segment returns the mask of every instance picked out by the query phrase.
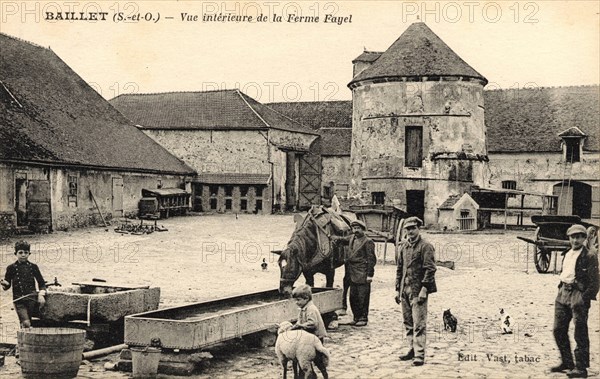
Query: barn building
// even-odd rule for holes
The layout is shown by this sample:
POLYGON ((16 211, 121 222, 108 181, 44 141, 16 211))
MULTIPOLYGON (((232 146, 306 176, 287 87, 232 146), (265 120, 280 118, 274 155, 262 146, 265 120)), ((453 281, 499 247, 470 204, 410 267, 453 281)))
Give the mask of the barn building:
POLYGON ((149 136, 192 167, 199 173, 193 180, 194 208, 199 211, 262 213, 291 209, 303 209, 320 202, 321 190, 321 162, 319 133, 260 103, 238 90, 144 94, 123 94, 111 100, 111 104, 149 136))
POLYGON ((196 172, 130 123, 51 50, 0 33, 0 234, 9 234, 19 230, 51 231, 98 224, 102 224, 102 220, 137 212, 143 189, 172 188, 186 189, 196 172))

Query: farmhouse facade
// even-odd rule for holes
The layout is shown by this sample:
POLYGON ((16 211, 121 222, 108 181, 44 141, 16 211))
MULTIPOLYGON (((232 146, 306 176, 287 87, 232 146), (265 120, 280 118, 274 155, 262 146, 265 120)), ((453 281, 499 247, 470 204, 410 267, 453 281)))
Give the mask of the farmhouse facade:
POLYGON ((185 189, 196 172, 136 128, 76 74, 51 50, 0 33, 0 174, 0 234, 6 234, 21 230, 48 231, 99 224, 114 217, 137 213, 138 203, 142 196, 142 189, 149 189, 173 187, 185 189))

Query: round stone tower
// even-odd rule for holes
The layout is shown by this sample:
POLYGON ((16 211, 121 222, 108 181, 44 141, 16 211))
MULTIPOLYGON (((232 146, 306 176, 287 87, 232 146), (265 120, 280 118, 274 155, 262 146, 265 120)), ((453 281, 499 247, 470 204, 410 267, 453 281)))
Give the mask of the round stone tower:
POLYGON ((384 53, 365 52, 354 60, 354 77, 348 85, 353 94, 352 144, 351 149, 351 184, 348 195, 360 198, 363 203, 379 203, 396 205, 423 219, 428 226, 437 224, 438 207, 447 199, 470 191, 472 185, 482 186, 487 156, 483 90, 488 81, 458 56, 423 22, 413 23, 384 53))

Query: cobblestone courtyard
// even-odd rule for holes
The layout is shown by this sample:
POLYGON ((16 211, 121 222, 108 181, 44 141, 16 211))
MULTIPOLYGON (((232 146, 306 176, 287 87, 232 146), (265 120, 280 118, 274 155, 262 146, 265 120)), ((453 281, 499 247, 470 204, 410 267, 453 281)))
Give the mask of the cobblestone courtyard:
MULTIPOLYGON (((536 273, 531 252, 527 260, 527 244, 516 239, 517 235, 532 236, 532 230, 478 234, 441 234, 426 231, 423 235, 435 245, 438 259, 456 261, 456 270, 439 267, 437 272, 438 292, 430 297, 426 365, 415 368, 397 358, 403 349, 402 311, 394 301, 395 269, 391 244, 386 252, 387 264, 382 264, 383 248, 378 245, 378 263, 372 288, 370 320, 368 326, 360 328, 343 325, 330 333, 325 343, 331 354, 329 373, 332 378, 381 378, 414 377, 483 378, 546 377, 563 378, 564 374, 548 374, 547 369, 558 362, 558 353, 552 336, 553 306, 559 280, 557 275, 536 273), (443 332, 442 310, 449 307, 458 319, 458 333, 443 332), (501 335, 499 323, 499 308, 504 308, 514 319, 513 334, 501 335)), ((217 215, 174 218, 162 222, 170 231, 141 236, 121 235, 101 227, 27 238, 32 244, 32 260, 39 265, 47 281, 56 277, 63 285, 98 278, 121 283, 144 283, 162 287, 161 307, 180 305, 232 295, 277 288, 279 273, 275 258, 269 251, 284 247, 293 230, 292 216, 217 215), (263 257, 269 262, 269 270, 262 271, 260 265, 263 257)), ((213 352, 214 357, 208 366, 197 378, 278 378, 281 374, 273 348, 247 348, 237 342, 213 352)), ((592 302, 589 318, 591 349, 590 376, 598 376, 599 367, 600 321, 597 302, 592 302)), ((17 326, 15 312, 10 308, 10 291, 1 293, 2 342, 15 342, 17 326)), ((81 366, 80 378, 126 378, 132 374, 107 371, 103 369, 104 362, 117 360, 116 354, 81 366)), ((0 246, 1 271, 15 259, 12 252, 13 238, 0 246)), ((8 357, 5 366, 0 369, 0 377, 18 377, 20 370, 13 357, 8 357)), ((340 284, 344 269, 338 269, 336 284, 340 284)), ((324 278, 317 275, 317 285, 324 285, 324 278)))

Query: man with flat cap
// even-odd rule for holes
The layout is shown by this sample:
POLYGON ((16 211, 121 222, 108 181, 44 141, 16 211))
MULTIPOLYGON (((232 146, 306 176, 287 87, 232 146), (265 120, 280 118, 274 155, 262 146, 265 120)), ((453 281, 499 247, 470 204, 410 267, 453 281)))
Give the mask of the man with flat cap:
POLYGON ((436 267, 435 262, 435 252, 434 247, 420 236, 420 228, 423 223, 418 217, 410 217, 405 220, 404 227, 407 232, 408 239, 401 242, 397 247, 396 302, 402 306, 403 322, 406 332, 409 351, 400 356, 400 360, 407 361, 412 360, 414 366, 424 365, 426 338, 427 312, 428 295, 437 291, 435 280, 436 267))
POLYGON ((592 253, 584 246, 587 236, 587 231, 584 226, 575 224, 566 231, 571 247, 568 251, 563 252, 562 268, 558 293, 555 302, 555 308, 553 334, 561 356, 561 363, 557 366, 551 368, 550 372, 566 372, 569 378, 586 378, 589 365, 589 339, 587 322, 591 299, 595 301, 599 288, 598 257, 596 253, 592 253), (570 321, 573 320, 574 328, 574 337, 576 345, 574 350, 575 362, 573 360, 568 333, 570 321))
POLYGON ((349 283, 350 301, 350 305, 353 315, 353 321, 351 324, 359 327, 367 325, 368 321, 369 306, 370 300, 371 284, 374 274, 374 266, 376 265, 375 246, 373 240, 366 236, 366 226, 361 220, 355 220, 351 222, 353 234, 348 237, 333 237, 333 241, 350 245, 345 260, 345 282, 349 283))

